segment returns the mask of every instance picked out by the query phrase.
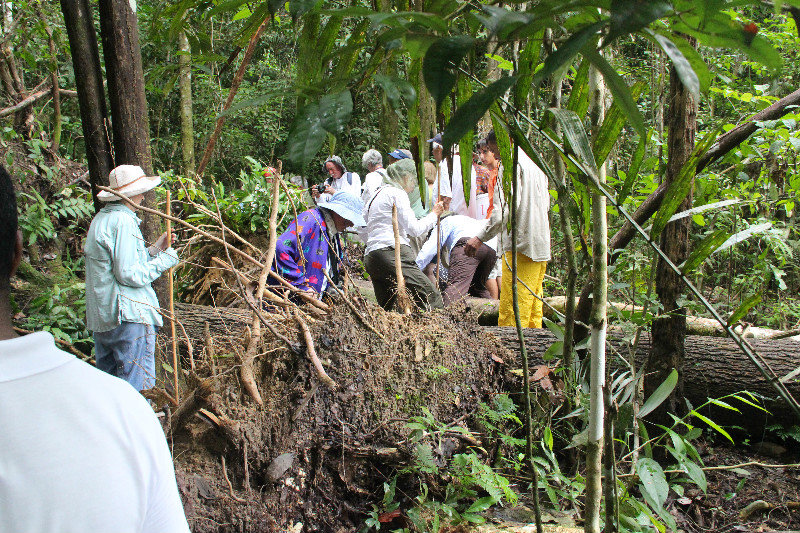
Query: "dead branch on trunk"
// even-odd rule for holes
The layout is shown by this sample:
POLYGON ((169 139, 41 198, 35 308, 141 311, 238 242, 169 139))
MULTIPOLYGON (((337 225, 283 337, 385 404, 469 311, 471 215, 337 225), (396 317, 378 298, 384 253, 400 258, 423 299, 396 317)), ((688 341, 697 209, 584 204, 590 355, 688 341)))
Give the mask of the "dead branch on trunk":
POLYGON ((272 17, 270 16, 264 20, 249 41, 248 47, 232 82, 228 96, 222 110, 223 114, 217 117, 215 128, 204 151, 203 156, 197 169, 197 175, 201 177, 210 160, 216 143, 219 137, 226 118, 224 112, 229 109, 237 93, 253 54, 256 44, 272 17))
POLYGON ((294 309, 294 313, 295 319, 299 326, 303 335, 307 349, 307 353, 311 361, 317 372, 318 379, 329 388, 335 390, 337 386, 334 380, 328 376, 324 369, 315 349, 313 338, 310 329, 300 314, 298 309, 294 309))

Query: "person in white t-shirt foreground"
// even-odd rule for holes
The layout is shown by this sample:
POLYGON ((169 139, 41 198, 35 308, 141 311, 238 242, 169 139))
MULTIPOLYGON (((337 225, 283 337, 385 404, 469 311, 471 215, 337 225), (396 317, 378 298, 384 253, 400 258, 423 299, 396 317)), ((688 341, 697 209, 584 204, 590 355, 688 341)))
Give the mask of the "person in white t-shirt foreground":
POLYGON ((323 164, 323 171, 329 176, 323 183, 324 191, 321 192, 317 187, 312 187, 312 195, 317 202, 329 202, 333 195, 338 191, 342 191, 347 192, 357 197, 361 197, 361 182, 360 177, 357 173, 348 171, 339 156, 331 155, 323 164))
POLYGON ((189 529, 179 495, 171 456, 163 431, 147 400, 125 381, 101 371, 57 348, 51 333, 39 332, 20 337, 14 332, 10 302, 10 281, 22 257, 22 237, 19 233, 15 193, 8 172, 0 165, 0 407, 0 533, 188 533, 189 529))

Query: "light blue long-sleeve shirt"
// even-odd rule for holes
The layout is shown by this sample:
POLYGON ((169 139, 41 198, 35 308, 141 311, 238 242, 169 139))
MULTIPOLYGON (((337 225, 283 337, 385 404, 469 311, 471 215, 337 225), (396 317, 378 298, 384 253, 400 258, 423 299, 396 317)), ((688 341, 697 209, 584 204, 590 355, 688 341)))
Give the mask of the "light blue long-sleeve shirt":
MULTIPOLYGON (((463 238, 470 238, 476 236, 485 226, 486 220, 478 220, 467 216, 459 215, 451 215, 441 220, 440 225, 440 236, 441 246, 451 252, 458 241, 463 238)), ((437 233, 435 227, 429 237, 420 249, 416 258, 416 262, 420 269, 423 269, 436 258, 437 233)), ((493 239, 485 244, 494 249, 496 248, 496 241, 493 239)))
POLYGON ((84 248, 86 260, 86 296, 87 328, 94 332, 103 332, 112 330, 123 322, 131 322, 163 326, 163 321, 158 311, 159 304, 151 283, 164 272, 178 263, 177 253, 171 248, 154 256, 150 255, 139 227, 141 221, 130 208, 119 201, 103 207, 92 220, 84 248))

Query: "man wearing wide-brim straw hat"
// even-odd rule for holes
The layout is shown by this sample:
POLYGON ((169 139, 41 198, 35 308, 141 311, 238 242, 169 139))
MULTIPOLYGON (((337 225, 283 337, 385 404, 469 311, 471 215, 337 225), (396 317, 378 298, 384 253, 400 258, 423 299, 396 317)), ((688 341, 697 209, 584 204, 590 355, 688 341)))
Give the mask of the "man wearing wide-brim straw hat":
MULTIPOLYGON (((139 227, 141 221, 130 207, 118 196, 102 190, 97 199, 107 203, 95 216, 88 232, 84 249, 86 261, 86 296, 87 328, 94 333, 96 366, 102 370, 127 381, 139 391, 155 386, 155 342, 156 328, 163 325, 157 298, 151 283, 178 262, 177 254, 170 245, 171 235, 163 233, 152 246, 147 247, 139 227)), ((120 165, 109 173, 109 188, 123 195, 136 205, 141 204, 145 193, 161 183, 160 176, 147 176, 141 167, 133 165, 120 165)))

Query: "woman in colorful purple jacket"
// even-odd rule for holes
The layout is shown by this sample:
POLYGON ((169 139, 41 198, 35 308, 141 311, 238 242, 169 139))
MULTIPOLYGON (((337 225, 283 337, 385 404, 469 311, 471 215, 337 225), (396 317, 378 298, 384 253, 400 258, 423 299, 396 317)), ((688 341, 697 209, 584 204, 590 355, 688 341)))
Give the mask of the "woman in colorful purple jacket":
POLYGON ((341 248, 339 242, 339 233, 352 226, 366 226, 362 214, 363 204, 361 199, 347 192, 340 191, 335 193, 329 201, 318 204, 316 207, 300 213, 287 229, 278 239, 273 270, 294 286, 305 291, 313 291, 321 296, 328 284, 325 273, 336 283, 339 276, 338 264, 341 257, 341 248))

